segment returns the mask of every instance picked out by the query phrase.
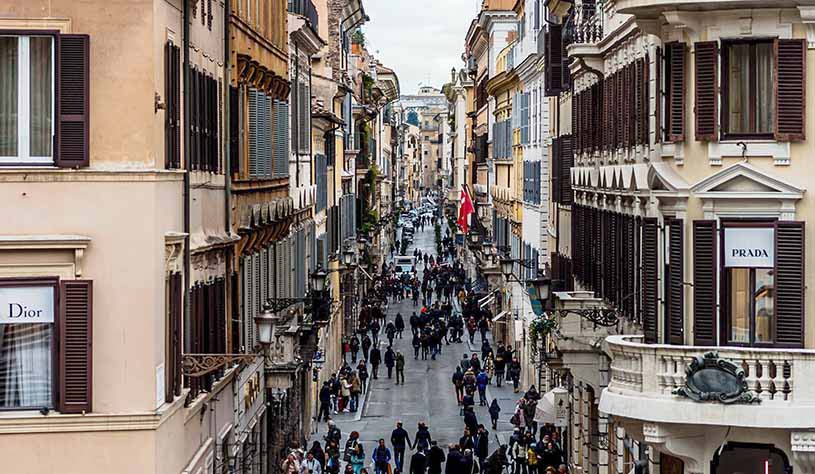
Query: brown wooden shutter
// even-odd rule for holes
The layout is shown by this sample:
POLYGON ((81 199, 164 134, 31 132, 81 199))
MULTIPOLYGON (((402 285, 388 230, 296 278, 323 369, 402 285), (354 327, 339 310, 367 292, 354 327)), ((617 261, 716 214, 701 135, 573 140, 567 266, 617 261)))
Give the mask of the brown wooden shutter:
POLYGON ((667 305, 668 319, 666 341, 671 344, 684 345, 684 237, 683 220, 679 219, 670 220, 669 237, 668 260, 669 265, 667 305))
POLYGON ((685 74, 686 62, 686 43, 674 42, 666 44, 667 64, 667 99, 666 103, 667 115, 666 129, 668 142, 681 142, 685 140, 685 98, 686 78, 685 74))
POLYGON ((574 153, 572 141, 572 136, 566 136, 560 137, 560 147, 558 160, 560 163, 560 171, 561 175, 560 182, 561 187, 560 200, 561 204, 572 204, 573 198, 571 179, 571 169, 574 163, 574 153))
POLYGON ((564 60, 563 55, 562 34, 561 25, 548 24, 545 35, 545 56, 544 60, 545 78, 545 96, 557 96, 563 89, 564 60))
POLYGON ((663 140, 663 119, 662 115, 663 111, 662 101, 664 96, 663 83, 663 66, 664 54, 662 48, 657 47, 655 52, 656 56, 655 63, 655 135, 654 143, 661 143, 663 140))
POLYGON ((552 140, 552 151, 551 158, 552 156, 551 185, 551 198, 553 203, 560 203, 562 199, 561 194, 561 186, 560 182, 561 176, 561 144, 562 138, 558 137, 552 140))
POLYGON ((717 344, 716 330, 717 324, 717 240, 716 221, 698 220, 693 223, 693 238, 694 266, 693 270, 694 286, 693 308, 694 320, 694 345, 712 346, 717 344))
POLYGON ((59 36, 58 104, 57 111, 58 116, 57 131, 57 152, 55 162, 57 167, 72 168, 85 167, 89 165, 89 103, 90 99, 89 88, 89 68, 90 56, 88 35, 70 34, 59 36))
POLYGON ((804 322, 805 308, 804 304, 805 286, 805 222, 790 222, 778 221, 776 225, 775 279, 776 291, 776 345, 786 347, 803 348, 804 340, 804 322))
POLYGON ((642 235, 642 285, 643 307, 643 329, 646 343, 656 343, 658 336, 658 327, 657 323, 658 311, 658 286, 657 281, 658 271, 658 220, 654 218, 645 218, 643 222, 642 235))
POLYGON ((64 414, 90 412, 92 407, 92 280, 65 280, 60 283, 60 312, 58 345, 59 349, 59 372, 60 378, 58 404, 58 411, 64 414))
POLYGON ((165 390, 165 401, 169 403, 173 401, 174 397, 181 394, 182 377, 181 373, 182 361, 182 348, 181 331, 183 312, 183 279, 181 273, 174 273, 170 276, 169 287, 169 292, 170 296, 168 312, 169 321, 167 327, 168 332, 167 365, 165 369, 167 376, 167 380, 165 390))
POLYGON ((776 109, 775 136, 778 141, 801 141, 805 139, 805 129, 806 117, 805 113, 806 95, 806 56, 807 50, 806 39, 789 39, 787 40, 775 40, 775 74, 776 79, 775 98, 776 109))
POLYGON ((695 132, 697 141, 716 141, 717 137, 718 111, 718 43, 714 41, 695 43, 695 132))

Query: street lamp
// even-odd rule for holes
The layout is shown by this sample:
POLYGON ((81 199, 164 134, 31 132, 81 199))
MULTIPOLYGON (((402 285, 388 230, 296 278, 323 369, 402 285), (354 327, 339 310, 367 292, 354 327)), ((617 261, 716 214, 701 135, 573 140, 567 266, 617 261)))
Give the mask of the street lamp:
POLYGON ((542 302, 549 300, 551 288, 551 279, 541 276, 533 279, 528 280, 527 283, 533 287, 538 298, 542 302))
POLYGON ((516 262, 512 259, 507 258, 503 258, 499 260, 503 275, 509 280, 513 275, 514 263, 516 262))
POLYGON ((327 272, 318 266, 316 271, 310 275, 314 286, 314 290, 318 292, 322 292, 325 290, 325 286, 327 277, 327 272))
POLYGON ((267 302, 264 306, 260 314, 253 319, 258 328, 257 337, 258 341, 262 346, 267 347, 272 343, 272 336, 275 316, 271 306, 267 302))
POLYGON ((345 251, 343 253, 343 262, 346 267, 350 267, 353 263, 353 260, 355 256, 355 254, 354 250, 349 247, 346 247, 345 251))

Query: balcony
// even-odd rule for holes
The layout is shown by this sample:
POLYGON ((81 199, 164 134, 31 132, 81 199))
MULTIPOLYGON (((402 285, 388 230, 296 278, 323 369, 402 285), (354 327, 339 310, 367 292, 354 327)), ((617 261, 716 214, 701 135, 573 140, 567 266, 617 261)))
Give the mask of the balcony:
POLYGON ((288 13, 298 14, 306 17, 315 31, 319 28, 319 18, 317 10, 312 0, 288 0, 288 13))
POLYGON ((685 425, 711 425, 753 428, 801 429, 811 427, 815 414, 815 373, 815 351, 810 350, 721 347, 679 346, 640 343, 641 336, 611 336, 606 339, 607 349, 612 359, 610 381, 601 398, 600 410, 612 415, 657 426, 673 423, 685 425), (759 404, 727 404, 710 401, 699 403, 672 393, 686 384, 686 369, 695 358, 711 351, 744 369, 747 389, 757 394, 759 404))

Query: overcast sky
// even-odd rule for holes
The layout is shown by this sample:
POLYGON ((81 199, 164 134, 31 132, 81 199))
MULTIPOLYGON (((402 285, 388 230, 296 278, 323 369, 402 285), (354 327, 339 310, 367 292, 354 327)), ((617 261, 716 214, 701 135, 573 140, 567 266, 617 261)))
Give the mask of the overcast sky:
POLYGON ((369 52, 375 55, 385 66, 394 69, 399 79, 402 94, 416 93, 420 85, 431 85, 439 88, 450 79, 451 67, 461 68, 463 64, 460 58, 463 51, 465 38, 470 23, 477 13, 482 0, 364 0, 363 4, 370 21, 363 26, 369 52))

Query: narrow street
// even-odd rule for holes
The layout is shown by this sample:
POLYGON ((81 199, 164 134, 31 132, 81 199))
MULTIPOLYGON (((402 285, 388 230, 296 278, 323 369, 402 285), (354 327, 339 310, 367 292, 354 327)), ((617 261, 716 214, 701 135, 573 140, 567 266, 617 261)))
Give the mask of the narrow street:
MULTIPOLYGON (((379 378, 370 380, 368 392, 365 396, 361 412, 331 415, 343 434, 342 447, 352 431, 358 432, 369 459, 371 450, 381 437, 390 448, 390 435, 397 421, 401 421, 413 440, 419 422, 426 422, 434 440, 447 451, 448 445, 457 444, 463 433, 464 426, 451 377, 464 354, 478 353, 480 358, 480 335, 476 335, 475 344, 470 344, 465 334, 461 343, 443 344, 442 353, 434 360, 414 360, 410 328, 406 327, 402 338, 394 339, 394 349, 405 355, 405 385, 395 385, 395 377, 388 380, 386 367, 382 364, 379 369, 379 378)), ((487 388, 488 401, 497 398, 502 409, 497 432, 490 430, 490 418, 486 406, 475 405, 478 422, 485 425, 490 433, 490 452, 507 441, 514 428, 509 422, 519 395, 513 393, 511 384, 498 388, 493 384, 487 388)), ((408 248, 407 254, 412 255, 415 249, 436 253, 432 226, 426 226, 424 231, 416 231, 414 242, 408 248)), ((420 310, 422 306, 414 306, 409 298, 396 303, 390 302, 387 311, 387 320, 392 322, 397 313, 401 313, 407 322, 412 313, 420 310)), ((316 441, 323 442, 327 424, 321 422, 309 445, 316 441)), ((388 344, 383 329, 380 335, 380 346, 383 353, 388 344)), ((408 471, 410 453, 406 452, 405 471, 408 471)), ((420 264, 417 268, 421 279, 424 266, 420 264)))

